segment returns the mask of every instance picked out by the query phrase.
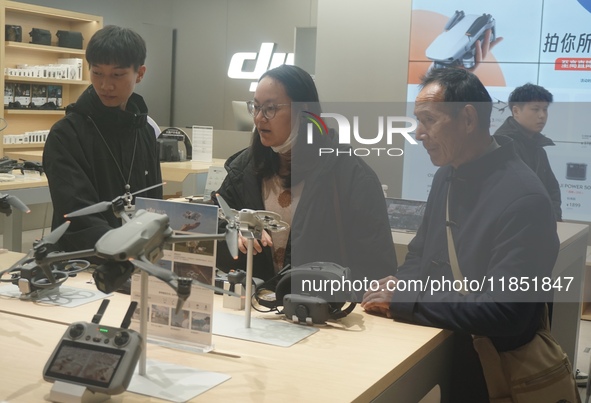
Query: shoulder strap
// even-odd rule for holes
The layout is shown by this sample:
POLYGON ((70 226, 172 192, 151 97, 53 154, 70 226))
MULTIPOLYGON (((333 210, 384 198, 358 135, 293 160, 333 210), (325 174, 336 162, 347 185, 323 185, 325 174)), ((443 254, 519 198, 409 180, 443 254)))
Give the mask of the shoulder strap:
MULTIPOLYGON (((451 186, 451 182, 449 182, 446 204, 446 228, 447 234, 448 252, 450 263, 451 269, 455 280, 459 280, 460 282, 464 283, 464 277, 460 270, 456 252, 454 244, 453 239, 451 228, 452 222, 449 217, 449 198, 451 186)), ((469 293, 468 289, 465 287, 459 291, 463 296, 469 293)))

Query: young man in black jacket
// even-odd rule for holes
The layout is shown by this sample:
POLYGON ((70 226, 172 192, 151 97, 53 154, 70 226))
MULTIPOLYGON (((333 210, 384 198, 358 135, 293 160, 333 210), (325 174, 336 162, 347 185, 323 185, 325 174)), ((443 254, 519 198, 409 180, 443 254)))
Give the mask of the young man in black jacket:
MULTIPOLYGON (((67 107, 66 116, 53 125, 44 148, 43 165, 47 176, 54 209, 52 228, 56 228, 65 221, 64 215, 102 201, 110 201, 127 192, 134 192, 162 182, 156 140, 159 130, 153 121, 148 116, 148 110, 143 98, 134 92, 135 85, 143 79, 145 72, 146 45, 142 37, 132 30, 110 25, 98 30, 89 41, 86 51, 86 58, 90 66, 91 85, 81 95, 76 102, 67 107)), ((69 228, 59 241, 57 247, 66 251, 91 249, 102 235, 121 224, 110 210, 102 213, 72 218, 69 228)), ((162 198, 162 187, 155 188, 137 195, 152 198, 162 198)))
POLYGON ((552 140, 540 133, 545 126, 548 118, 548 108, 553 99, 552 94, 543 87, 528 83, 515 89, 509 96, 508 104, 512 114, 497 130, 495 134, 509 137, 514 140, 516 151, 521 158, 538 176, 548 192, 552 201, 554 214, 557 221, 562 221, 561 202, 561 196, 559 184, 551 168, 546 152, 543 147, 555 145, 552 140))

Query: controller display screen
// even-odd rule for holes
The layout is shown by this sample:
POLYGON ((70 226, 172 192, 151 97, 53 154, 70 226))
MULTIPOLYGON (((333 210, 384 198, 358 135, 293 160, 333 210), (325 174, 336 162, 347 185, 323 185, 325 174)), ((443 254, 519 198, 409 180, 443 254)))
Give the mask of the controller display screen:
POLYGON ((125 352, 124 350, 113 349, 104 346, 79 343, 69 340, 63 340, 59 348, 45 375, 53 378, 82 384, 108 388, 125 352))

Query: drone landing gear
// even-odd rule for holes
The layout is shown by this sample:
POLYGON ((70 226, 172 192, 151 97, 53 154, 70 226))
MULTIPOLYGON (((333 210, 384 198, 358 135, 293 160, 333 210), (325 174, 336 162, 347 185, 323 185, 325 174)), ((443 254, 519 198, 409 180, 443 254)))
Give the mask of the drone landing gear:
POLYGON ((88 390, 85 386, 59 381, 55 381, 51 389, 48 399, 50 402, 61 403, 99 403, 108 400, 112 396, 102 393, 98 393, 88 390))

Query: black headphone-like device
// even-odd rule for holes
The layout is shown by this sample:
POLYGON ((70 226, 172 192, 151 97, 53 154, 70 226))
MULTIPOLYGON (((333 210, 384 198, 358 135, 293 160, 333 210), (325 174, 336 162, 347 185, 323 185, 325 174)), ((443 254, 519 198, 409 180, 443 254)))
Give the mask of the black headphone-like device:
POLYGON ((254 297, 259 305, 279 312, 279 307, 284 307, 280 313, 284 313, 288 319, 298 323, 317 324, 322 324, 330 319, 335 320, 347 316, 356 306, 354 293, 345 286, 350 278, 350 269, 331 262, 314 262, 295 267, 287 266, 279 272, 271 279, 256 286, 254 297), (343 309, 346 303, 350 304, 343 309), (336 290, 334 285, 338 285, 336 290))

